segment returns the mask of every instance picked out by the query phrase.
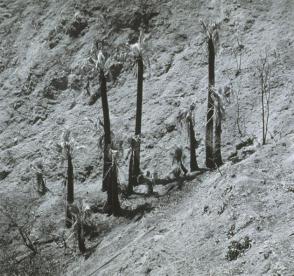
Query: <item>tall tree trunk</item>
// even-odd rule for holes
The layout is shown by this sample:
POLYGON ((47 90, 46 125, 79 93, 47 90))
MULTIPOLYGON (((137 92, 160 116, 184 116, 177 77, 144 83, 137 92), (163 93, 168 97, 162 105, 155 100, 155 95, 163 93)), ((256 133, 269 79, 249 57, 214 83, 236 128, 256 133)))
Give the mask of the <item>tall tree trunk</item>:
POLYGON ((70 210, 70 203, 71 205, 74 201, 74 178, 73 169, 72 158, 71 154, 68 148, 67 162, 68 160, 67 172, 67 197, 66 216, 66 225, 69 229, 72 225, 72 216, 70 210))
POLYGON ((118 191, 117 184, 118 186, 117 177, 117 169, 115 163, 113 166, 112 158, 110 154, 111 146, 111 138, 110 119, 108 103, 107 95, 106 78, 104 72, 100 72, 101 96, 103 113, 104 127, 104 156, 103 173, 103 177, 102 190, 107 192, 107 200, 106 204, 104 208, 106 212, 110 214, 119 215, 120 211, 120 207, 118 197, 118 191))
POLYGON ((189 125, 190 131, 189 129, 190 135, 190 168, 191 172, 193 172, 199 170, 199 169, 197 161, 196 152, 196 142, 195 133, 194 129, 193 122, 192 118, 190 117, 189 121, 189 125))
POLYGON ((220 104, 218 104, 217 107, 217 119, 215 123, 215 150, 214 157, 215 163, 218 167, 222 165, 223 163, 221 153, 221 136, 222 130, 221 125, 220 104))
MULTIPOLYGON (((136 118, 135 135, 140 137, 141 135, 142 112, 143 92, 143 80, 144 66, 142 57, 140 56, 137 61, 138 68, 137 85, 137 103, 136 118)), ((140 144, 136 145, 134 157, 134 180, 137 185, 137 178, 140 173, 140 144)))
POLYGON ((103 170, 102 191, 107 191, 108 183, 108 179, 110 178, 106 177, 110 174, 109 170, 111 166, 111 160, 109 155, 109 151, 111 143, 110 119, 108 103, 107 95, 106 78, 103 71, 101 71, 99 76, 101 91, 101 97, 103 114, 104 140, 104 151, 103 170))
POLYGON ((207 112, 206 133, 206 166, 209 168, 215 168, 214 160, 213 153, 214 155, 213 144, 213 122, 214 106, 212 96, 212 88, 214 87, 215 83, 215 52, 213 40, 212 38, 209 38, 208 43, 208 99, 207 112))

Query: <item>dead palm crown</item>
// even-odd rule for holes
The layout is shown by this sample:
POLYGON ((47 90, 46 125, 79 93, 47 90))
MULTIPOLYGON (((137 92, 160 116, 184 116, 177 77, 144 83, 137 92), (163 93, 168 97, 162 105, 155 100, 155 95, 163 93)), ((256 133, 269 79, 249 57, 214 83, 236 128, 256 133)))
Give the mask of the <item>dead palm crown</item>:
POLYGON ((150 64, 146 53, 147 49, 147 45, 146 40, 142 31, 141 30, 139 37, 138 42, 132 45, 130 45, 130 49, 131 55, 133 62, 133 66, 136 70, 137 80, 137 94, 136 117, 135 132, 135 136, 132 140, 131 146, 132 150, 130 162, 129 175, 128 193, 132 193, 133 189, 133 186, 138 184, 137 177, 141 174, 140 165, 140 152, 142 117, 143 90, 143 81, 144 69, 150 64))
POLYGON ((215 57, 218 46, 219 40, 219 36, 218 32, 219 28, 219 24, 214 23, 208 24, 201 20, 202 31, 205 37, 204 41, 207 43, 208 53, 208 98, 207 111, 206 134, 206 140, 205 144, 206 150, 206 166, 209 168, 215 168, 214 153, 213 131, 214 119, 213 121, 214 109, 214 105, 212 96, 213 92, 212 91, 215 85, 215 57))
POLYGON ((214 114, 215 126, 214 147, 214 161, 216 166, 218 167, 222 165, 223 164, 221 152, 221 141, 222 123, 223 119, 224 120, 225 116, 224 97, 222 88, 217 91, 218 90, 214 89, 213 88, 212 100, 213 98, 214 106, 214 114))
POLYGON ((72 215, 74 218, 75 222, 73 226, 73 234, 77 235, 76 236, 76 239, 78 243, 78 247, 81 253, 85 253, 87 248, 86 249, 85 240, 85 232, 84 227, 87 223, 88 220, 90 216, 90 207, 89 205, 84 203, 82 200, 78 200, 77 203, 71 206, 71 211, 72 215))
POLYGON ((112 142, 111 132, 110 117, 108 102, 107 91, 107 75, 110 74, 110 67, 113 61, 110 57, 106 58, 101 50, 99 50, 97 55, 96 51, 93 58, 92 56, 89 60, 96 71, 98 72, 101 92, 101 99, 103 114, 103 124, 101 121, 104 131, 104 140, 103 138, 104 145, 103 156, 104 154, 103 169, 102 191, 107 191, 107 201, 105 205, 105 211, 110 214, 118 214, 118 209, 119 204, 117 192, 117 187, 114 188, 113 185, 117 185, 117 171, 113 169, 113 165, 112 142))
POLYGON ((174 176, 175 177, 179 177, 182 173, 183 172, 185 176, 188 172, 188 171, 184 165, 183 162, 185 158, 182 147, 176 146, 174 150, 171 154, 172 160, 173 169, 172 172, 174 176))
POLYGON ((189 109, 179 113, 178 117, 177 115, 177 120, 180 125, 181 128, 185 127, 186 128, 187 136, 189 140, 190 144, 190 168, 191 172, 199 170, 198 163, 197 164, 196 150, 198 146, 197 140, 196 140, 194 127, 195 125, 195 118, 194 114, 195 104, 192 104, 189 109))

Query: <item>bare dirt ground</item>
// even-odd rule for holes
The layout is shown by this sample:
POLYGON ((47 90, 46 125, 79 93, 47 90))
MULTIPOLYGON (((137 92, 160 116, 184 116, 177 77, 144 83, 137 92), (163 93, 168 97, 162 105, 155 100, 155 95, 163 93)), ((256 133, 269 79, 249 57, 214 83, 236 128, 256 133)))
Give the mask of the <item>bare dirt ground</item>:
MULTIPOLYGON (((294 72, 294 2, 290 0, 273 0, 149 1, 148 9, 142 9, 139 1, 90 1, 72 1, 0 0, 0 202, 16 207, 17 220, 25 219, 27 203, 34 201, 30 238, 36 243, 41 242, 40 250, 47 260, 51 260, 46 271, 54 275, 294 275, 294 172, 293 76, 294 72), (98 146, 99 136, 88 118, 95 119, 102 116, 100 98, 94 105, 88 105, 89 99, 85 88, 89 77, 91 94, 99 90, 98 78, 84 73, 83 68, 95 40, 103 40, 113 50, 120 45, 137 41, 138 25, 146 12, 144 29, 149 36, 149 56, 151 65, 144 81, 142 168, 165 176, 171 169, 171 152, 176 145, 188 146, 186 134, 176 123, 177 114, 195 101, 196 136, 201 143, 197 151, 200 165, 204 168, 204 147, 207 87, 207 60, 199 20, 214 20, 221 23, 219 48, 216 60, 216 87, 230 86, 223 130, 223 155, 225 163, 219 171, 207 172, 191 182, 186 182, 181 190, 173 189, 160 198, 132 196, 129 200, 121 199, 123 207, 135 207, 146 202, 153 207, 153 211, 131 220, 92 214, 98 226, 98 235, 85 243, 89 247, 97 245, 86 259, 78 253, 74 240, 67 242, 71 248, 64 250, 60 237, 71 235, 64 227, 64 216, 62 175, 64 170, 54 144, 59 141, 64 128, 69 128, 80 147, 74 152, 74 166, 76 179, 75 196, 93 204, 104 202, 106 195, 101 192, 102 153, 98 146), (271 81, 272 91, 268 143, 262 147, 260 88, 256 65, 267 49, 271 54, 270 62, 275 61, 271 81), (40 157, 44 159, 45 174, 49 193, 40 198, 33 190, 34 174, 29 166, 40 157), (237 67, 234 53, 238 48, 238 39, 242 47, 242 60, 241 73, 236 75, 237 67), (249 138, 253 138, 253 144, 237 150, 236 158, 229 158, 236 150, 236 146, 249 138), (76 12, 86 23, 73 30, 76 12), (239 97, 241 135, 237 126, 237 92, 239 97)), ((108 82, 112 131, 124 142, 124 152, 120 160, 120 183, 126 183, 128 171, 128 139, 134 132, 136 78, 130 68, 123 68, 115 82, 108 82)), ((18 234, 4 217, 0 216, 0 263, 13 253, 17 253, 17 261, 28 254, 18 234)), ((159 194, 165 193, 167 187, 157 187, 159 194)), ((137 189, 143 191, 146 187, 141 186, 137 189)), ((46 275, 39 272, 34 275, 46 275)))

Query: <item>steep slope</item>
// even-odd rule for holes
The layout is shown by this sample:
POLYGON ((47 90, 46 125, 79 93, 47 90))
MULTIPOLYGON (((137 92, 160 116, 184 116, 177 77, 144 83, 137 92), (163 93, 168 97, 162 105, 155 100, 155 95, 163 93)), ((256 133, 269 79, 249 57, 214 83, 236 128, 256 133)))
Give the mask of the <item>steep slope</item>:
MULTIPOLYGON (((291 243, 293 228, 292 204, 293 168, 293 99, 293 56, 294 4, 292 0, 175 1, 152 1, 147 11, 151 67, 144 83, 142 168, 164 175, 170 170, 171 162, 170 153, 175 145, 187 146, 185 134, 176 124, 176 117, 181 109, 187 109, 192 102, 196 103, 196 123, 197 139, 202 139, 197 154, 203 167, 204 162, 204 139, 207 87, 207 66, 205 46, 198 19, 221 21, 220 44, 216 62, 216 82, 218 87, 230 86, 223 130, 223 155, 226 163, 219 172, 208 173, 164 199, 145 199, 157 207, 139 222, 130 222, 120 219, 109 219, 113 224, 94 253, 85 262, 79 256, 68 270, 69 274, 88 275, 118 253, 116 258, 92 275, 139 275, 143 274, 164 275, 291 275, 294 267, 292 262, 294 249, 291 243), (256 67, 260 54, 264 54, 267 46, 276 52, 276 63, 273 69, 269 144, 261 148, 261 120, 259 82, 256 67), (238 240, 246 236, 251 240, 251 247, 236 261, 229 262, 225 258, 231 240, 238 240), (254 138, 254 145, 239 151, 240 163, 229 162, 228 158, 235 150, 235 146, 249 137, 254 138), (238 46, 236 36, 242 45, 242 73, 235 77, 236 61, 233 52, 238 46), (242 137, 238 132, 236 121, 237 112, 236 95, 239 91, 242 137)), ((101 153, 98 148, 98 134, 88 119, 101 117, 100 101, 89 107, 85 87, 89 77, 91 94, 98 90, 98 80, 92 75, 86 75, 82 68, 95 41, 105 41, 111 49, 128 42, 133 43, 137 37, 141 11, 139 3, 130 1, 41 1, 3 1, 0 5, 1 12, 0 115, 0 198, 8 198, 16 206, 21 204, 18 198, 25 198, 32 193, 33 174, 29 166, 38 158, 45 158, 47 184, 52 193, 39 200, 34 235, 45 235, 40 225, 50 226, 49 236, 63 229, 62 169, 58 155, 53 149, 65 128, 70 128, 76 140, 82 147, 75 152, 76 196, 92 203, 104 201, 105 196, 101 191, 101 153), (77 11, 86 23, 73 31, 77 11)), ((113 131, 124 143, 125 152, 120 161, 120 181, 125 184, 127 177, 128 140, 134 129, 136 79, 129 68, 124 68, 115 84, 110 83, 109 101, 113 131)), ((122 203, 126 205, 135 205, 145 200, 136 198, 122 203)), ((107 223, 108 217, 98 216, 102 223, 107 223)), ((53 246, 48 250, 61 252, 53 246)))

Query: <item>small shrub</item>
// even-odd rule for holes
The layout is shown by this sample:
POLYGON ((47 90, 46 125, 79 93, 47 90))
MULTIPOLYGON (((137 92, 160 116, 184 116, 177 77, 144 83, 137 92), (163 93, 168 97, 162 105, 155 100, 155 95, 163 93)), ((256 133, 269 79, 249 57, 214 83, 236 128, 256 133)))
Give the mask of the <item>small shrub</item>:
POLYGON ((226 255, 226 259, 229 261, 236 260, 240 255, 244 254, 245 251, 251 247, 251 241, 248 236, 245 236, 244 238, 239 241, 231 241, 230 245, 229 245, 227 254, 226 255))

